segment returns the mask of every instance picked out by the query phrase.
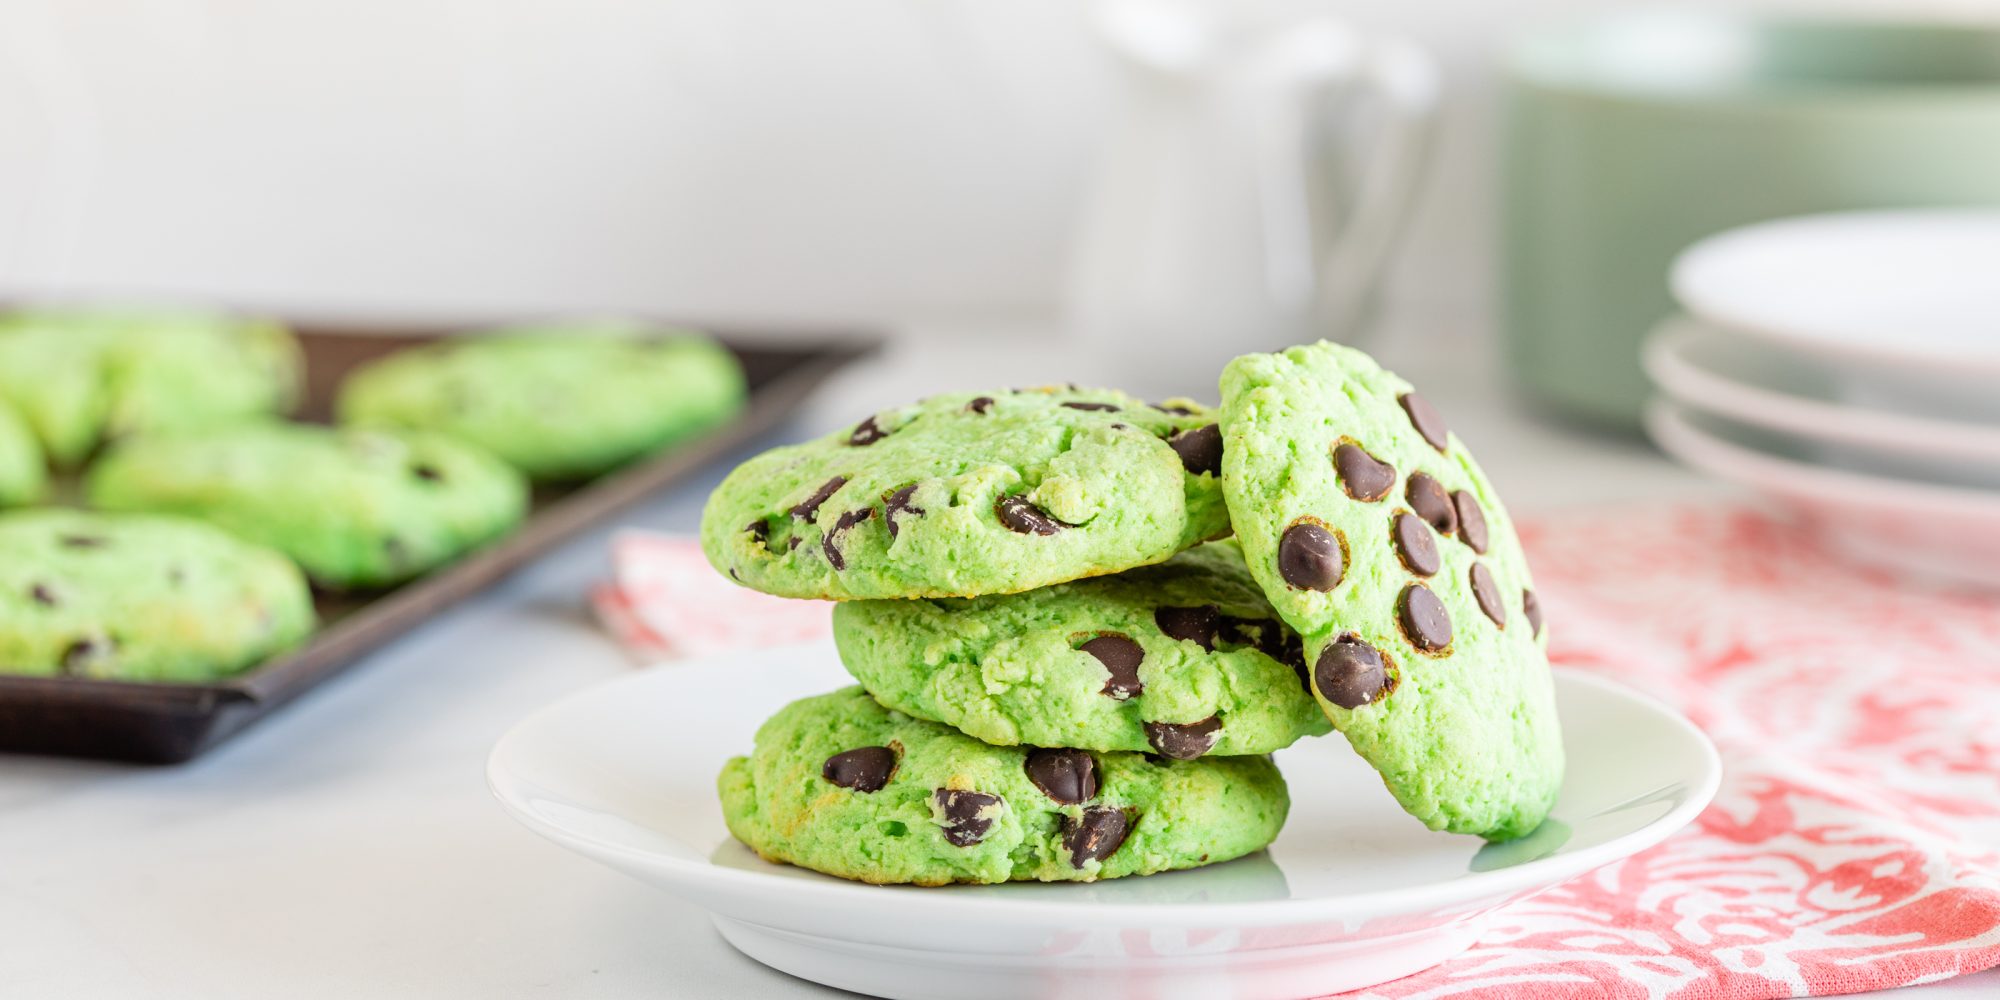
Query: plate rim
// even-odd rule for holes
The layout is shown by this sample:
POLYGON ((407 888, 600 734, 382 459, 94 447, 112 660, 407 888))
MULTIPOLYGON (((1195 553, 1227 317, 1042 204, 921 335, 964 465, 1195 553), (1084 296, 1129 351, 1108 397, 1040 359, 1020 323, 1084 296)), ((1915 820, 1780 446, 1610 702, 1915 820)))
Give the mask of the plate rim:
POLYGON ((844 880, 776 878, 764 873, 664 855, 570 830, 537 815, 514 790, 530 783, 506 774, 505 759, 526 733, 549 717, 612 688, 651 681, 651 670, 681 670, 691 664, 671 664, 589 686, 539 708, 512 725, 488 753, 487 787, 511 817, 552 842, 618 868, 620 861, 673 879, 676 890, 700 891, 704 906, 717 897, 798 905, 806 901, 859 907, 892 901, 906 919, 973 917, 992 924, 1035 924, 1085 913, 1104 923, 1169 928, 1203 926, 1222 918, 1245 927, 1349 919, 1415 911, 1433 912, 1457 905, 1471 906, 1551 887, 1654 846, 1690 824, 1712 802, 1725 771, 1711 738, 1682 714, 1653 697, 1621 683, 1565 667, 1553 670, 1558 682, 1581 685, 1632 703, 1687 738, 1697 752, 1699 775, 1688 794, 1665 814, 1633 831, 1578 851, 1420 885, 1341 895, 1263 900, 1186 903, 1125 903, 911 891, 844 880))
POLYGON ((1677 254, 1669 270, 1668 283, 1672 298, 1691 314, 1714 325, 1772 344, 1815 356, 1853 364, 1887 365, 1908 373, 1924 373, 1956 381, 2000 375, 2000 351, 1958 355, 1936 350, 1899 350, 1894 339, 1873 339, 1863 343, 1824 335, 1809 324, 1790 327, 1745 318, 1726 308, 1716 309, 1714 300, 1701 295, 1692 273, 1723 248, 1744 238, 1766 238, 1771 230, 1803 228, 1862 219, 1903 219, 1976 215, 1989 217, 2000 230, 2000 211, 1987 206, 1967 205, 1938 207, 1821 212, 1777 218, 1731 228, 1697 240, 1677 254))
POLYGON ((1786 392, 1743 379, 1689 358, 1687 352, 1705 338, 1719 341, 1731 339, 1731 331, 1682 312, 1659 322, 1646 337, 1641 354, 1642 365, 1656 386, 1677 402, 1746 424, 1833 443, 1924 452, 1930 455, 2000 463, 2000 426, 1881 410, 1786 392))

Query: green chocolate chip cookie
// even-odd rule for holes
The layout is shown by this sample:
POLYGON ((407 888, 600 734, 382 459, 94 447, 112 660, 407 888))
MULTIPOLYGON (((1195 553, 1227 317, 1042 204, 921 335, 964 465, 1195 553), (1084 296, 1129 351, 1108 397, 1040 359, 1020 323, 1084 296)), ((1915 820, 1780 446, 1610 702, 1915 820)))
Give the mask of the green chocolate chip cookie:
POLYGON ((0 399, 0 507, 23 505, 38 501, 46 495, 48 487, 47 469, 42 450, 34 435, 10 405, 0 399))
POLYGON ((1186 548, 1229 531, 1218 478, 1221 442, 1213 415, 1191 403, 1172 401, 1163 409, 1111 390, 1047 388, 941 395, 881 413, 818 440, 768 451, 737 468, 710 497, 702 519, 702 545, 714 566, 748 587, 785 597, 835 599, 962 597, 1015 592, 1160 562, 1186 548))
POLYGON ((1073 747, 1101 751, 1153 751, 1172 758, 1269 753, 1331 728, 1303 683, 1304 665, 1297 635, 1280 623, 1247 570, 1235 542, 1222 540, 1186 551, 1161 564, 1015 594, 962 599, 845 602, 833 610, 834 634, 847 669, 884 706, 944 724, 991 744, 1073 747))
POLYGON ((729 831, 765 858, 871 883, 993 883, 1013 880, 1084 881, 1192 867, 1231 859, 1262 849, 1276 837, 1290 805, 1283 779, 1267 757, 1249 756, 1177 761, 1137 754, 990 746, 951 729, 883 708, 858 687, 793 702, 759 728, 752 755, 730 759, 717 782, 729 831))
POLYGON ((203 519, 291 556, 317 583, 337 589, 391 584, 433 568, 508 531, 522 519, 527 503, 526 483, 517 471, 477 448, 440 435, 278 424, 251 424, 200 432, 143 436, 116 447, 90 470, 86 485, 89 502, 99 508, 177 513, 203 519))
POLYGON ((294 565, 277 552, 241 541, 213 527, 180 518, 43 509, 0 514, 0 672, 144 681, 202 682, 238 673, 300 643, 312 630, 314 614, 307 584, 294 565))
POLYGON ((477 444, 536 479, 559 480, 593 476, 727 421, 743 407, 745 378, 734 355, 703 334, 682 330, 654 330, 612 323, 567 327, 516 328, 400 352, 354 372, 343 385, 338 404, 340 419, 349 424, 435 431, 477 444))
POLYGON ((136 433, 206 427, 288 410, 296 400, 302 365, 298 345, 284 327, 265 321, 192 311, 44 308, 0 314, 0 399, 12 403, 39 438, 49 458, 60 467, 77 465, 102 443, 136 433))
POLYGON ((1279 615, 1302 635, 1316 696, 1336 729, 1378 770, 1403 807, 1433 828, 1506 840, 1532 832, 1552 806, 1564 771, 1560 735, 1538 609, 1519 541, 1488 481, 1433 408, 1401 380, 1358 351, 1323 343, 1234 360, 1222 375, 1223 476, 1228 505, 1247 563, 1279 615))

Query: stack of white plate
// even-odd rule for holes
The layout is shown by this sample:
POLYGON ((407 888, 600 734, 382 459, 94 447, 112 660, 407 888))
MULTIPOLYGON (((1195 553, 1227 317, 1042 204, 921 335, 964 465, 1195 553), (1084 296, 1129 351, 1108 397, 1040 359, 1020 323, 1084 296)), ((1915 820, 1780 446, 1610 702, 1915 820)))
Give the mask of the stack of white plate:
POLYGON ((1835 549, 1872 567, 2000 588, 2000 210, 1849 213, 1804 217, 1733 230, 1694 245, 1677 260, 1671 284, 1684 312, 1656 328, 1645 347, 1645 366, 1661 393, 1648 414, 1649 430, 1662 447, 1693 467, 1762 492, 1809 524, 1835 549))

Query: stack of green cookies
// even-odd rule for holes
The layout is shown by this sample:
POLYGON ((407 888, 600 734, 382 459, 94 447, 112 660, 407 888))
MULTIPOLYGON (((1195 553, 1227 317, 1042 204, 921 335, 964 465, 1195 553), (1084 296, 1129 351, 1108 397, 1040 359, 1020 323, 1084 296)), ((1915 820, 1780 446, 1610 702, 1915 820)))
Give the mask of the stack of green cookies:
POLYGON ((833 623, 841 658, 860 686, 790 704, 759 729, 753 752, 728 763, 718 783, 730 831, 765 857, 863 881, 919 883, 1085 880, 1198 866, 1254 852, 1275 839, 1290 804, 1269 753, 1337 728, 1409 812, 1430 827, 1502 840, 1530 833, 1549 811, 1563 766, 1540 619, 1517 538, 1483 475, 1423 398, 1358 351, 1322 344, 1232 362, 1215 412, 1180 399, 1155 406, 1115 391, 1068 387, 938 395, 809 443, 776 449, 744 463, 715 491, 703 515, 702 542, 714 566, 741 584, 779 596, 838 600, 833 623))

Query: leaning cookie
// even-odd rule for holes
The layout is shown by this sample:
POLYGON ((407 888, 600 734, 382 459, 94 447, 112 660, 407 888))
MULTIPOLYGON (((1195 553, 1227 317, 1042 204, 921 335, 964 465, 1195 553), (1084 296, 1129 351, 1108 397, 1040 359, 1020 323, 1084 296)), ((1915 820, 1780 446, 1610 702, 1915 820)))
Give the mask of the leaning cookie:
POLYGON ((192 310, 47 307, 0 314, 0 399, 12 403, 37 435, 51 461, 62 468, 76 465, 102 444, 139 433, 208 427, 289 410, 296 401, 303 364, 299 346, 286 328, 268 321, 192 310))
POLYGON ((307 585, 297 568, 279 553, 238 540, 213 527, 181 518, 44 509, 0 515, 0 672, 140 681, 203 682, 240 672, 300 643, 312 629, 314 613, 307 585))
POLYGON ((861 601, 839 604, 833 614, 834 634, 847 669, 881 704, 917 717, 947 724, 988 744, 1074 747, 1102 751, 1151 751, 1181 760, 1213 755, 1267 754, 1331 728, 1305 685, 1300 641, 1277 617, 1249 574, 1234 541, 1218 541, 1184 552, 1161 564, 1011 595, 929 601, 861 601))
POLYGON ((47 494, 48 476, 43 453, 35 437, 11 406, 0 399, 0 507, 24 505, 38 501, 47 494))
POLYGON ((90 504, 99 508, 174 513, 202 519, 291 556, 317 583, 334 589, 393 584, 439 565, 505 533, 521 521, 527 505, 527 485, 519 473, 496 458, 469 445, 438 435, 259 423, 196 433, 149 435, 117 447, 91 469, 85 486, 90 504))
POLYGON ((713 566, 747 587, 786 597, 832 599, 947 597, 1016 592, 1154 563, 1229 529, 1218 480, 1221 440, 1211 414, 1177 400, 1159 408, 1116 391, 1048 388, 941 395, 875 415, 821 439, 764 453, 739 466, 711 495, 702 519, 702 544, 713 566))
POLYGON ((1254 756, 1177 761, 1137 754, 997 747, 882 707, 858 687, 793 702, 760 727, 752 755, 730 759, 718 780, 724 816, 731 833, 765 858, 871 883, 994 883, 1012 880, 1084 881, 1192 867, 1239 857, 1267 846, 1278 834, 1290 805, 1284 782, 1269 758, 1254 756))
POLYGON ((1565 764, 1539 610, 1518 539, 1489 482, 1434 409, 1411 386, 1353 349, 1323 343, 1275 354, 1238 357, 1223 374, 1224 489, 1246 561, 1279 615, 1303 636, 1316 696, 1336 729, 1376 768, 1403 806, 1433 828, 1506 840, 1533 831, 1552 807, 1565 764))
POLYGON ((355 371, 342 386, 337 408, 344 423, 435 431, 475 443, 537 479, 556 480, 593 476, 727 421, 744 405, 744 375, 734 354, 697 331, 601 323, 503 330, 399 352, 355 371))

